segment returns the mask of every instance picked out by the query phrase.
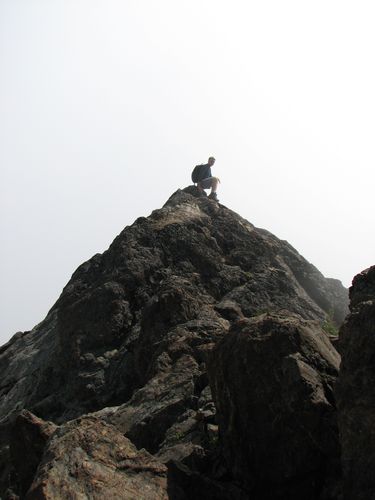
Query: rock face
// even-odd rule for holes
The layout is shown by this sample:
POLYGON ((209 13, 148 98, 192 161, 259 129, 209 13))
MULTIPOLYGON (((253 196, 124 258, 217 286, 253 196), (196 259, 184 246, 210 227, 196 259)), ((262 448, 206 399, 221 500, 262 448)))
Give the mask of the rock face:
POLYGON ((339 356, 317 323, 291 316, 261 315, 254 318, 238 322, 213 350, 209 363, 209 376, 217 409, 224 454, 235 478, 258 498, 281 499, 320 499, 336 498, 337 490, 335 483, 339 475, 339 446, 335 406, 333 396, 333 385, 338 372, 339 356))
POLYGON ((46 444, 55 431, 57 426, 50 422, 46 422, 38 418, 27 410, 23 410, 17 417, 12 428, 10 445, 11 459, 15 466, 17 473, 17 481, 20 486, 19 490, 22 497, 26 494, 32 482, 38 466, 42 458, 46 444))
POLYGON ((113 427, 94 417, 85 417, 65 424, 54 433, 48 443, 34 480, 26 496, 27 500, 47 499, 51 500, 67 498, 89 498, 95 500, 100 500, 104 498, 118 499, 123 498, 135 499, 140 497, 150 500, 168 499, 167 488, 167 468, 144 450, 138 451, 132 443, 113 427))
POLYGON ((340 374, 336 389, 339 412, 339 423, 342 445, 342 460, 344 480, 344 500, 369 500, 374 498, 375 492, 375 479, 374 475, 375 459, 375 367, 374 363, 375 355, 375 265, 369 269, 356 276, 350 289, 350 308, 351 312, 340 331, 340 341, 342 356, 342 362, 340 374))
MULTIPOLYGON (((14 427, 17 416, 24 407, 41 419, 50 421, 59 427, 43 446, 36 445, 38 458, 43 454, 29 494, 52 495, 54 484, 60 489, 71 472, 61 450, 65 447, 67 456, 71 456, 70 438, 78 441, 82 426, 91 437, 89 428, 97 426, 99 434, 113 428, 139 449, 144 448, 159 462, 168 465, 168 496, 179 499, 197 498, 197 491, 204 492, 205 498, 247 498, 253 483, 236 479, 237 475, 222 458, 216 411, 207 375, 206 364, 215 345, 228 334, 232 336, 237 323, 267 313, 285 318, 299 316, 299 332, 305 332, 304 322, 313 321, 317 338, 322 336, 319 326, 329 317, 339 325, 347 312, 347 292, 339 282, 325 278, 286 242, 251 224, 227 208, 199 195, 193 186, 173 194, 161 210, 156 210, 147 218, 140 218, 117 237, 106 252, 96 255, 78 268, 45 319, 31 331, 16 334, 0 351, 2 382, 0 386, 0 475, 3 492, 8 487, 22 496, 35 469, 30 467, 26 474, 19 470, 20 465, 10 451, 9 429, 14 427), (61 482, 53 475, 59 470, 61 482)), ((307 334, 299 333, 302 340, 292 352, 274 357, 280 362, 293 353, 295 370, 305 368, 316 385, 303 402, 314 426, 323 412, 334 429, 329 389, 337 361, 328 341, 329 359, 317 347, 315 362, 304 355, 307 334), (321 359, 328 365, 324 368, 318 367, 321 359)), ((325 457, 334 439, 323 424, 322 435, 331 436, 320 454, 325 457)), ((111 464, 120 481, 124 481, 120 458, 111 464)), ((305 375, 301 375, 297 387, 304 388, 305 375)), ((308 474, 315 477, 315 465, 310 467, 308 474)), ((81 447, 85 454, 98 453, 81 447)), ((84 495, 86 486, 80 483, 84 495)))

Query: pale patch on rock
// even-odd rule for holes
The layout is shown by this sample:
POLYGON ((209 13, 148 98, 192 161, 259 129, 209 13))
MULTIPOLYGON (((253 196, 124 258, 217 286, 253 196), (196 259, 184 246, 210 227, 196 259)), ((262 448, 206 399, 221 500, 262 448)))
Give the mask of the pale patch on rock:
POLYGON ((165 227, 172 224, 182 224, 192 220, 199 219, 210 218, 203 212, 202 212, 198 205, 190 203, 184 203, 177 206, 170 207, 166 207, 160 211, 156 211, 152 214, 151 218, 153 223, 153 228, 157 230, 163 229, 165 227))

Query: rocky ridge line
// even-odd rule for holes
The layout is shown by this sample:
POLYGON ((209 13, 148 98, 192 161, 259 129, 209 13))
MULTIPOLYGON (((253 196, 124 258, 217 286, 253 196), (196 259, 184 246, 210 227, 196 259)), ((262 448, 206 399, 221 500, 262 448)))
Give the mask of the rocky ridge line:
MULTIPOLYGON (((272 317, 277 332, 284 320, 298 323, 279 335, 286 339, 297 329, 299 339, 276 363, 291 355, 297 369, 295 404, 306 408, 308 423, 310 408, 322 408, 315 417, 316 435, 321 439, 325 432, 320 420, 331 414, 332 448, 324 454, 335 464, 337 460, 335 406, 330 387, 337 372, 337 355, 321 328, 328 317, 340 324, 347 311, 347 292, 338 281, 326 279, 288 244, 264 230, 258 229, 224 206, 199 196, 195 188, 189 187, 172 195, 163 208, 127 227, 103 254, 98 254, 78 268, 45 319, 30 332, 17 333, 0 351, 0 366, 3 376, 0 392, 0 409, 2 444, 0 457, 2 486, 19 495, 29 487, 29 496, 37 489, 36 485, 49 482, 45 472, 51 452, 59 466, 58 436, 79 436, 89 442, 90 426, 98 426, 98 432, 118 433, 119 446, 126 446, 119 436, 131 441, 129 446, 147 450, 151 458, 140 452, 145 462, 156 460, 162 481, 150 479, 161 494, 177 499, 198 498, 197 494, 210 498, 246 498, 260 486, 248 481, 239 471, 241 467, 231 468, 223 414, 217 415, 221 396, 215 389, 215 403, 211 393, 215 377, 214 372, 208 377, 207 366, 219 345, 253 324, 261 333, 272 317), (46 441, 37 474, 28 486, 17 460, 17 451, 29 437, 16 432, 21 422, 15 417, 24 408, 58 427, 46 441), (311 385, 312 380, 322 388, 305 392, 301 388, 311 385), (327 341, 334 353, 327 359, 327 341), (9 440, 10 427, 18 437, 9 440)), ((338 474, 312 470, 309 481, 301 481, 301 471, 297 468, 279 490, 285 492, 289 487, 298 494, 304 493, 311 480, 322 498, 333 498, 338 474)), ((65 487, 64 473, 52 480, 58 489, 65 487)), ((53 498, 51 490, 39 488, 41 498, 53 498)), ((88 466, 86 481, 91 481, 96 465, 88 466)), ((82 485, 84 468, 79 468, 76 480, 82 485)), ((46 424, 31 417, 35 430, 46 424)), ((100 455, 89 447, 89 461, 100 455)), ((122 459, 110 466, 116 472, 122 459)), ((233 356, 233 369, 236 374, 237 356, 233 356)), ((119 482, 128 483, 121 472, 119 482)), ((265 360, 272 343, 264 351, 265 360)), ((101 498, 99 490, 91 498, 101 498)))

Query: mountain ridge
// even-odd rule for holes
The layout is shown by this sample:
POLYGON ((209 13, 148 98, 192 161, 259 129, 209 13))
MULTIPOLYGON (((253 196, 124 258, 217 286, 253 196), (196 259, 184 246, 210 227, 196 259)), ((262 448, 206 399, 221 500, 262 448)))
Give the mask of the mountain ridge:
MULTIPOLYGON (((261 318, 260 325, 269 317, 298 317, 297 323, 307 321, 322 336, 322 327, 327 320, 340 325, 348 311, 347 291, 338 280, 327 279, 289 244, 263 229, 257 228, 227 207, 201 196, 193 185, 174 193, 161 209, 154 210, 149 217, 140 217, 117 236, 106 251, 93 257, 78 267, 43 321, 29 332, 19 332, 0 349, 0 366, 3 376, 0 392, 0 418, 4 457, 8 456, 9 443, 5 435, 17 420, 17 415, 25 408, 40 418, 52 422, 60 428, 88 414, 113 427, 138 448, 144 448, 164 464, 169 463, 175 497, 185 481, 188 467, 200 488, 214 491, 218 498, 240 498, 252 486, 242 484, 238 476, 233 484, 222 483, 222 478, 211 471, 220 462, 212 442, 218 439, 216 404, 212 397, 206 365, 216 345, 239 324, 251 318, 261 318)), ((2 484, 18 484, 15 460, 10 470, 0 455, 2 484)), ((98 425, 96 419, 88 421, 87 428, 98 425)), ((107 432, 107 427, 100 427, 100 433, 107 432)))

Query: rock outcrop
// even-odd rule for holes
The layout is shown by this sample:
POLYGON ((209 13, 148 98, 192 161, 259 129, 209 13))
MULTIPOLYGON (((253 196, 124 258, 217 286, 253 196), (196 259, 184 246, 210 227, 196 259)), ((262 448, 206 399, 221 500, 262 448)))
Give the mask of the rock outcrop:
POLYGON ((238 322, 218 344, 212 352, 209 362, 209 376, 216 406, 223 452, 234 477, 258 498, 271 499, 332 499, 337 497, 340 474, 340 458, 336 412, 333 394, 333 386, 338 373, 340 357, 317 323, 296 317, 265 314, 238 322))
MULTIPOLYGON (((193 186, 172 195, 163 208, 137 220, 117 237, 106 252, 96 255, 78 268, 45 319, 31 331, 16 334, 0 351, 1 384, 0 389, 0 475, 3 492, 8 487, 17 494, 39 495, 50 499, 55 487, 62 495, 72 471, 62 455, 73 456, 83 464, 92 456, 104 453, 99 465, 89 465, 91 473, 104 474, 103 462, 113 469, 113 481, 132 487, 120 464, 126 458, 104 457, 109 449, 107 440, 100 450, 76 444, 84 451, 76 458, 73 443, 92 439, 96 428, 99 436, 109 436, 122 450, 144 449, 155 458, 150 470, 155 498, 166 493, 176 499, 196 498, 199 490, 207 498, 248 498, 254 486, 223 460, 222 451, 229 453, 226 445, 222 448, 223 427, 218 432, 216 410, 205 366, 216 343, 247 329, 266 313, 281 325, 297 323, 298 334, 286 333, 283 337, 291 350, 285 353, 277 341, 264 344, 263 360, 267 360, 267 348, 276 363, 289 361, 291 373, 300 373, 295 387, 305 395, 295 402, 306 420, 306 432, 313 432, 311 440, 328 438, 320 452, 326 465, 332 447, 332 461, 336 460, 334 410, 330 389, 337 365, 337 355, 319 328, 328 320, 340 324, 347 311, 347 293, 340 283, 326 278, 286 242, 251 224, 227 208, 199 195, 193 186), (35 464, 24 474, 10 450, 14 448, 9 430, 17 428, 17 416, 24 408, 40 418, 58 426, 41 447, 35 444, 40 462, 31 484, 35 464), (163 463, 168 467, 167 477, 162 471, 163 463)), ((305 451, 314 461, 305 475, 315 477, 318 451, 305 451)), ((87 483, 79 481, 78 489, 87 495, 87 483)), ((319 475, 321 483, 329 482, 329 475, 319 475)), ((99 487, 93 490, 98 498, 104 492, 99 487)), ((110 479, 105 488, 112 492, 110 479)), ((304 435, 302 446, 310 441, 304 435)), ((76 469, 81 475, 85 465, 76 469)), ((226 425, 219 415, 220 426, 226 425)))
POLYGON ((87 416, 67 423, 56 430, 47 444, 41 461, 34 479, 26 496, 26 500, 51 500, 73 498, 89 498, 95 500, 100 500, 104 498, 116 499, 125 498, 142 498, 149 500, 163 500, 168 498, 167 489, 167 468, 144 450, 138 451, 132 443, 115 428, 94 417, 87 416))
POLYGON ((375 265, 367 270, 356 276, 350 289, 350 308, 351 312, 340 331, 340 349, 342 353, 342 364, 336 390, 339 412, 339 425, 341 437, 343 474, 344 478, 344 500, 372 500, 375 496, 375 479, 374 475, 375 459, 375 348, 375 265))
POLYGON ((15 466, 17 473, 17 478, 13 481, 19 483, 19 491, 22 497, 26 494, 32 482, 40 462, 41 462, 46 445, 49 439, 55 431, 57 426, 50 422, 46 422, 24 409, 17 417, 11 430, 10 450, 11 454, 11 460, 15 466))

